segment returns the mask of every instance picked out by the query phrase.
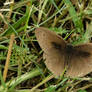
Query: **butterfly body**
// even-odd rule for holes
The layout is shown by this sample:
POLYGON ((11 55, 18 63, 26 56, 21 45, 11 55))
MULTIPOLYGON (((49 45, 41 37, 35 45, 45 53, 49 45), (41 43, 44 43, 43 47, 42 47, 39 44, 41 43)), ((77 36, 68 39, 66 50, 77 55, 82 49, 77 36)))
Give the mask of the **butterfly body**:
POLYGON ((46 28, 40 27, 35 30, 36 37, 40 46, 44 52, 43 56, 46 60, 45 59, 45 63, 47 67, 53 74, 58 76, 61 75, 65 68, 66 66, 67 68, 65 76, 76 77, 81 77, 87 74, 92 71, 92 44, 90 43, 80 45, 76 46, 73 46, 62 39, 62 37, 61 37, 54 32, 49 30, 46 28))
POLYGON ((66 53, 69 54, 71 54, 73 49, 73 46, 71 44, 67 44, 65 50, 66 48, 66 53))

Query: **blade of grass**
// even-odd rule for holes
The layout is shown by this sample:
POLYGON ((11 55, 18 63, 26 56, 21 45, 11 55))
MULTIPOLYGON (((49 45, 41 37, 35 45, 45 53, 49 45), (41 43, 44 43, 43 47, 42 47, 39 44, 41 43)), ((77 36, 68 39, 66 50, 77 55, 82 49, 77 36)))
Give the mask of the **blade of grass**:
POLYGON ((4 49, 7 50, 9 48, 3 45, 0 45, 0 49, 4 49))
POLYGON ((65 78, 65 79, 60 82, 60 83, 56 85, 52 85, 45 90, 45 92, 56 92, 56 88, 57 88, 62 85, 63 87, 63 85, 68 79, 69 78, 65 78))
POLYGON ((83 26, 81 16, 80 18, 78 17, 76 12, 75 9, 70 1, 71 0, 63 0, 66 5, 68 8, 67 8, 69 12, 70 16, 71 16, 75 26, 78 32, 82 33, 83 31, 83 26))
POLYGON ((1 83, 5 90, 6 86, 6 85, 3 79, 3 77, 1 71, 0 69, 0 77, 1 83))
MULTIPOLYGON (((12 25, 13 28, 16 29, 19 27, 20 27, 21 24, 25 21, 26 21, 27 15, 24 15, 24 16, 17 21, 17 22, 12 25)), ((13 33, 14 33, 14 31, 9 25, 9 28, 2 33, 1 32, 0 36, 8 36, 13 33)), ((9 24, 9 23, 8 22, 8 24, 9 24)), ((16 31, 17 33, 17 30, 16 31)))
POLYGON ((12 25, 12 27, 9 25, 9 23, 6 21, 9 27, 7 30, 5 30, 6 31, 0 34, 0 36, 9 36, 10 34, 15 33, 15 34, 18 34, 18 32, 23 31, 23 30, 26 30, 29 18, 32 11, 32 8, 31 11, 30 11, 30 7, 29 6, 26 6, 27 8, 26 8, 26 12, 25 15, 12 25), (21 26, 22 23, 27 23, 23 26, 23 28, 21 26), (16 32, 13 30, 13 27, 16 31, 16 32), (27 22, 24 21, 27 21, 27 22), (30 11, 30 12, 29 11, 30 11))
POLYGON ((39 11, 38 19, 38 23, 39 23, 42 17, 43 10, 44 10, 47 4, 48 0, 45 0, 42 6, 41 11, 39 11))
POLYGON ((32 92, 39 87, 54 77, 55 76, 51 75, 47 77, 41 82, 31 89, 30 92, 32 92))
MULTIPOLYGON (((9 87, 9 91, 10 90, 14 89, 15 86, 16 88, 16 86, 24 81, 29 80, 27 79, 31 79, 35 77, 40 75, 40 71, 37 69, 33 69, 32 71, 28 72, 27 73, 15 78, 14 79, 9 81, 10 82, 5 83, 7 84, 5 85, 9 87)), ((0 86, 0 92, 4 92, 2 90, 5 88, 2 86, 0 86)))

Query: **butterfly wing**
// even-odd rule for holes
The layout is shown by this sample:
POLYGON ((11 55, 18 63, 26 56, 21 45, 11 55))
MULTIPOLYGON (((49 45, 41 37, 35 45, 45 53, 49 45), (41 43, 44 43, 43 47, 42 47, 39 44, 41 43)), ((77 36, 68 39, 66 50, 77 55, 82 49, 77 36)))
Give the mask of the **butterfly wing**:
POLYGON ((39 29, 38 27, 35 31, 36 37, 40 46, 44 52, 44 56, 46 60, 45 59, 45 63, 49 70, 56 75, 59 75, 63 72, 64 68, 64 49, 63 49, 66 45, 65 41, 59 36, 55 33, 51 31, 48 30, 48 29, 41 27, 39 29), (53 43, 54 43, 58 46, 55 47, 53 43))
POLYGON ((69 68, 66 73, 66 76, 75 77, 80 77, 84 76, 92 71, 92 44, 90 43, 86 44, 80 45, 74 47, 75 51, 71 58, 71 61, 69 62, 71 66, 69 68))
POLYGON ((44 53, 44 58, 46 59, 45 63, 48 68, 53 74, 57 76, 61 75, 64 70, 64 59, 65 59, 63 54, 61 57, 61 53, 57 50, 50 49, 50 53, 44 53))

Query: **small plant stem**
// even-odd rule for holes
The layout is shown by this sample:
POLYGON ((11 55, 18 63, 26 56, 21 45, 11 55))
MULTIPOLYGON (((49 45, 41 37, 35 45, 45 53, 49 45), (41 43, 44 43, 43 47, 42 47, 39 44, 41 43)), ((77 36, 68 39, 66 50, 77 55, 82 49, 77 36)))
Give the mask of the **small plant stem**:
POLYGON ((8 52, 6 61, 4 70, 3 74, 3 78, 5 82, 6 80, 8 69, 9 63, 12 50, 13 43, 15 35, 13 34, 12 33, 10 40, 10 42, 8 52))

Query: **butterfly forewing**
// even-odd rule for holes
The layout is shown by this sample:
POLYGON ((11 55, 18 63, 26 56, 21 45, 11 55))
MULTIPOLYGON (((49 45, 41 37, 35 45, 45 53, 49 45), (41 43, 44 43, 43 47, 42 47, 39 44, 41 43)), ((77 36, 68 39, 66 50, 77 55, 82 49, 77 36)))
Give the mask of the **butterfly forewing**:
POLYGON ((85 43, 87 44, 83 44, 74 46, 74 47, 77 51, 81 51, 85 52, 92 53, 92 43, 85 43))
POLYGON ((64 49, 66 45, 65 41, 59 36, 55 33, 51 31, 48 30, 48 29, 40 27, 41 28, 37 28, 35 31, 36 37, 38 41, 39 45, 40 45, 44 52, 44 56, 46 60, 45 63, 49 70, 56 75, 59 75, 63 72, 64 68, 64 49), (60 48, 62 49, 59 49, 60 48))
POLYGON ((74 53, 71 58, 71 61, 69 62, 70 64, 69 63, 70 66, 66 73, 66 76, 76 77, 80 77, 84 76, 92 71, 92 44, 90 43, 86 44, 79 45, 74 47, 75 51, 74 49, 74 53))
POLYGON ((49 49, 53 47, 52 43, 54 42, 58 44, 62 45, 62 48, 65 47, 66 43, 65 42, 60 36, 56 35, 56 33, 52 31, 49 31, 48 29, 41 27, 39 29, 38 27, 35 31, 36 37, 38 41, 39 44, 43 50, 43 51, 47 53, 48 51, 49 53, 49 49))

